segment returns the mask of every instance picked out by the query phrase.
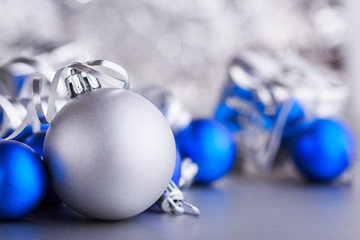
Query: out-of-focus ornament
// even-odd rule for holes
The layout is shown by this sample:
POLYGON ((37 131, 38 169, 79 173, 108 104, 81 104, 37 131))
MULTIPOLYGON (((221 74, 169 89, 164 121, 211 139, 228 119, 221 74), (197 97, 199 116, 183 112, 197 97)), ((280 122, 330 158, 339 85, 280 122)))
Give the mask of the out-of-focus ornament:
POLYGON ((294 123, 305 120, 308 116, 315 118, 337 115, 341 111, 347 97, 348 87, 339 74, 327 69, 316 67, 295 53, 276 53, 254 50, 244 50, 240 56, 232 61, 228 70, 228 80, 215 113, 215 119, 223 123, 234 134, 241 156, 245 161, 245 169, 252 171, 260 170, 271 171, 276 164, 276 157, 282 143, 294 130, 294 123))
POLYGON ((196 181, 200 183, 210 183, 224 176, 230 169, 235 159, 235 144, 229 131, 220 123, 213 120, 203 119, 192 120, 189 126, 181 131, 175 136, 182 156, 191 158, 193 162, 197 164, 199 168, 196 178, 196 181))
POLYGON ((344 123, 335 120, 327 119, 318 119, 303 126, 299 126, 299 130, 289 139, 288 146, 290 154, 300 172, 310 180, 322 182, 327 182, 337 178, 353 163, 356 148, 355 139, 350 130, 346 127, 344 123))
POLYGON ((0 220, 16 220, 24 217, 29 214, 39 206, 42 201, 46 191, 47 179, 46 171, 43 163, 40 157, 33 149, 22 143, 10 140, 5 140, 0 142, 0 167, 1 177, 0 182, 1 186, 0 191, 0 220))
MULTIPOLYGON (((125 89, 128 85, 126 72, 119 66, 106 61, 94 61, 83 64, 76 63, 67 67, 71 73, 65 80, 72 99, 55 115, 47 132, 44 145, 44 159, 48 168, 51 182, 56 192, 65 203, 75 210, 91 218, 106 220, 117 220, 133 216, 147 209, 159 198, 170 181, 174 169, 176 154, 174 138, 171 130, 166 120, 158 109, 147 100, 135 93, 125 89), (101 88, 99 80, 109 81, 114 84, 115 79, 100 73, 90 66, 103 64, 124 75, 127 80, 121 84, 123 89, 115 88, 101 88)), ((58 81, 64 69, 60 69, 55 76, 54 83, 58 81)))

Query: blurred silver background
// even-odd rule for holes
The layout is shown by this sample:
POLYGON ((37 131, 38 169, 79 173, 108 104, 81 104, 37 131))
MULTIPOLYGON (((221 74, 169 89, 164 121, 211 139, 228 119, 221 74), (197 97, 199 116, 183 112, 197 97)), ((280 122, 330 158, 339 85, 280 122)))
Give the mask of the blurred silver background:
POLYGON ((356 17, 356 1, 349 2, 329 0, 234 0, 203 1, 199 0, 151 0, 127 1, 105 0, 69 0, 55 1, 35 0, 31 1, 21 0, 16 1, 0 0, 0 64, 20 55, 25 56, 33 56, 70 41, 78 41, 88 53, 89 58, 112 60, 122 65, 129 71, 132 88, 137 88, 149 85, 160 84, 172 90, 175 94, 196 117, 210 115, 214 110, 226 78, 226 68, 232 58, 246 49, 256 49, 279 53, 291 52, 303 56, 316 66, 328 68, 344 74, 344 84, 352 83, 352 99, 350 115, 357 116, 356 106, 357 98, 356 89, 360 89, 359 83, 345 75, 360 76, 360 69, 356 66, 358 55, 347 47, 358 49, 352 35, 352 29, 348 16, 356 17))

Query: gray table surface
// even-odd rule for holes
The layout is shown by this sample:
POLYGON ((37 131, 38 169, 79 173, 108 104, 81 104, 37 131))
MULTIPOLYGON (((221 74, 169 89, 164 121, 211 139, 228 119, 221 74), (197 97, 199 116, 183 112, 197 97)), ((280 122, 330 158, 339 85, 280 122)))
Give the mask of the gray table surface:
POLYGON ((14 222, 0 222, 0 239, 162 239, 180 239, 184 240, 195 239, 274 239, 278 240, 285 239, 290 240, 303 239, 335 239, 339 240, 354 239, 360 239, 360 191, 354 186, 314 185, 310 185, 296 179, 282 178, 246 177, 232 174, 209 187, 194 187, 186 192, 186 199, 198 206, 201 210, 201 218, 188 215, 176 215, 146 212, 127 220, 111 222, 92 221, 63 206, 52 208, 42 208, 23 220, 14 222))

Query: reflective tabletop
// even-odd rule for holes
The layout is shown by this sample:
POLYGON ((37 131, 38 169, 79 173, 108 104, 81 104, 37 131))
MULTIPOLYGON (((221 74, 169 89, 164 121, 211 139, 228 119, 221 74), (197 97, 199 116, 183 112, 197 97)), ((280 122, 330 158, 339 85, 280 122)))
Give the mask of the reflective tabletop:
POLYGON ((9 222, 0 222, 0 239, 135 239, 180 239, 184 240, 195 239, 277 239, 298 240, 311 239, 357 239, 360 235, 360 192, 356 186, 312 185, 298 179, 283 177, 263 177, 241 176, 237 174, 233 174, 209 186, 196 186, 186 191, 184 196, 187 200, 200 208, 202 216, 198 217, 186 214, 179 215, 145 212, 135 217, 126 220, 107 222, 90 220, 62 205, 57 207, 47 208, 43 207, 21 221, 9 222))

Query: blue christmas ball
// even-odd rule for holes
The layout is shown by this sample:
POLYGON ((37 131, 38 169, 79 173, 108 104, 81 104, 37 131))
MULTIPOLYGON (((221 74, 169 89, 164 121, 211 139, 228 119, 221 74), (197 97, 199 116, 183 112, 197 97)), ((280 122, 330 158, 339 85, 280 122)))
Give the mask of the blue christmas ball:
POLYGON ((338 121, 329 119, 317 119, 306 127, 302 127, 302 131, 300 131, 289 140, 289 146, 290 154, 301 173, 311 180, 321 182, 327 182, 336 178, 344 172, 349 166, 354 156, 356 146, 354 137, 349 129, 342 123, 338 121))
POLYGON ((202 183, 210 183, 224 176, 230 169, 235 159, 236 147, 231 135, 227 128, 217 121, 205 119, 198 119, 191 122, 188 127, 177 134, 176 139, 182 156, 191 158, 199 167, 199 171, 197 175, 197 182, 202 183))
MULTIPOLYGON (((23 143, 27 144, 29 146, 33 149, 39 154, 42 159, 43 155, 43 147, 46 134, 46 131, 40 131, 29 136, 23 140, 23 143)), ((46 193, 45 198, 43 202, 43 204, 52 205, 60 204, 62 202, 61 201, 51 186, 48 184, 46 193)))
POLYGON ((9 140, 0 142, 0 213, 0 220, 17 220, 29 214, 39 206, 42 201, 45 194, 47 183, 47 174, 43 163, 39 155, 32 149, 28 146, 20 142, 9 140))
POLYGON ((179 185, 179 181, 181 176, 181 169, 182 159, 180 154, 177 148, 176 153, 176 160, 175 167, 171 180, 177 185, 179 185))

